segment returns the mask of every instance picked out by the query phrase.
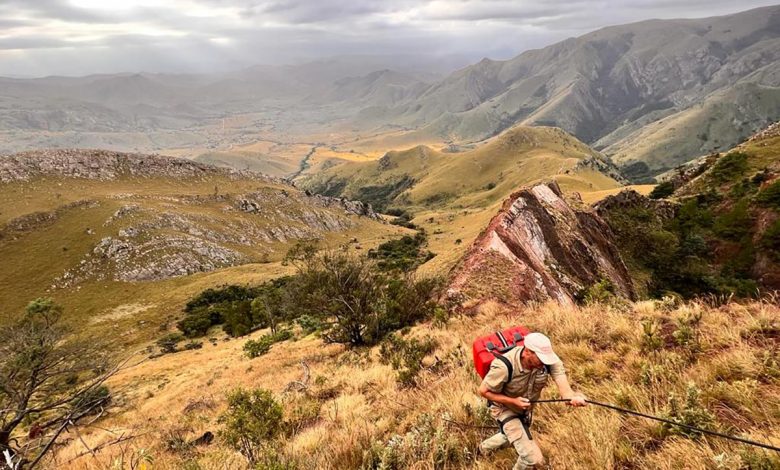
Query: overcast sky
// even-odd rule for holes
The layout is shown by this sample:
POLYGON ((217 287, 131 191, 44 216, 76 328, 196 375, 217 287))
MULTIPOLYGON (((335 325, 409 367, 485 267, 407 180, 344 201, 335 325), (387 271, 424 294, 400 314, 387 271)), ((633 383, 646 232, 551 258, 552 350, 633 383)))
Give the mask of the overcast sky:
POLYGON ((403 54, 460 55, 475 61, 482 57, 503 59, 605 26, 655 18, 673 18, 714 16, 777 3, 777 1, 729 0, 614 0, 595 1, 559 0, 237 0, 0 0, 0 76, 80 75, 113 72, 203 72, 235 69, 261 63, 291 63, 337 55, 368 54, 403 54))

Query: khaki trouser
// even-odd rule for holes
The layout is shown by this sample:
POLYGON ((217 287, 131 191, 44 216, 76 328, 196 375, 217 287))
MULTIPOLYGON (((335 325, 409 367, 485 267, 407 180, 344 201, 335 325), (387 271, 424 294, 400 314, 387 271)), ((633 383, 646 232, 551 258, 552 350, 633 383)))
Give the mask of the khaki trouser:
POLYGON ((498 421, 504 423, 502 427, 503 431, 483 441, 480 445, 480 450, 485 453, 497 450, 512 445, 515 449, 518 455, 518 459, 512 470, 524 470, 541 466, 544 460, 541 450, 524 427, 520 419, 507 419, 516 416, 516 413, 500 405, 495 404, 490 407, 491 415, 498 421))

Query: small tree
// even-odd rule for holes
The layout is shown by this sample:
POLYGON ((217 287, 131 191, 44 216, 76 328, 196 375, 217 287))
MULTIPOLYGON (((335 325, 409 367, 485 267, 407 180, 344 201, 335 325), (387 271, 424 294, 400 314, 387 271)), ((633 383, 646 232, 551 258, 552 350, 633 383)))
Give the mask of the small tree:
POLYGON ((434 295, 440 285, 437 279, 416 280, 412 275, 402 275, 397 272, 386 273, 380 270, 373 261, 364 256, 358 256, 342 252, 327 252, 320 255, 309 257, 299 268, 299 273, 288 286, 285 307, 289 316, 297 318, 307 315, 316 317, 321 323, 321 336, 327 341, 355 345, 375 344, 390 332, 431 316, 435 307, 434 295))
POLYGON ((219 433, 225 442, 245 456, 251 465, 257 463, 274 438, 279 434, 282 428, 282 408, 269 390, 259 389, 250 391, 241 389, 236 389, 228 394, 228 409, 220 418, 220 422, 224 423, 225 428, 219 433))
POLYGON ((39 464, 67 427, 78 426, 80 420, 105 406, 111 399, 104 382, 117 371, 117 367, 110 367, 107 358, 99 351, 106 350, 93 342, 70 341, 66 330, 61 324, 62 308, 51 300, 39 298, 29 304, 22 318, 17 323, 0 330, 0 455, 7 453, 15 466, 32 468, 39 464), (36 439, 27 439, 19 431, 20 426, 28 426, 27 435, 36 439))

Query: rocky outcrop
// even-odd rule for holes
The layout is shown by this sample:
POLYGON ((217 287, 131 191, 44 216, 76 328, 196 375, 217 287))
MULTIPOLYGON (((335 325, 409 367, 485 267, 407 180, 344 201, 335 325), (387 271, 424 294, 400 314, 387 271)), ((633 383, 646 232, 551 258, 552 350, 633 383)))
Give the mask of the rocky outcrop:
POLYGON ((677 212, 678 204, 667 200, 657 200, 651 199, 631 189, 625 189, 615 195, 608 196, 592 206, 600 217, 604 217, 608 214, 618 210, 626 210, 640 208, 650 210, 662 220, 668 220, 674 218, 677 212))
POLYGON ((557 183, 549 183, 516 192, 507 199, 498 213, 472 245, 463 260, 455 270, 450 285, 450 294, 480 301, 491 299, 513 304, 535 301, 554 300, 564 305, 571 305, 582 290, 602 280, 610 280, 616 294, 629 298, 634 298, 634 289, 627 269, 614 244, 609 226, 596 213, 572 209, 566 202, 557 183))
POLYGON ((5 183, 16 181, 23 181, 42 176, 58 176, 89 179, 110 180, 123 176, 149 177, 160 176, 179 178, 188 178, 212 176, 249 177, 266 181, 281 181, 262 174, 213 166, 185 159, 165 156, 115 152, 102 150, 64 149, 51 149, 26 152, 10 155, 0 155, 0 182, 5 183))
POLYGON ((621 173, 617 166, 611 163, 610 161, 592 156, 591 156, 581 160, 573 167, 563 172, 566 174, 570 174, 575 173, 579 170, 588 169, 602 173, 622 184, 626 185, 630 183, 621 173))

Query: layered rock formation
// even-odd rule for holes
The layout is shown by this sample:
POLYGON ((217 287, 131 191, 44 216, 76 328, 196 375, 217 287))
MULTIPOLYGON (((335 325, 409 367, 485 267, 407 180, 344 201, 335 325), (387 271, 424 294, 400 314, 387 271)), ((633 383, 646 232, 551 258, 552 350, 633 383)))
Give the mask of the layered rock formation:
POLYGON ((473 244, 461 264, 454 270, 449 294, 479 301, 491 299, 512 304, 534 301, 554 300, 564 305, 572 305, 581 290, 603 280, 609 280, 616 294, 629 298, 634 298, 634 290, 628 271, 615 246, 609 226, 595 213, 572 208, 564 199, 559 186, 555 182, 517 191, 504 202, 500 211, 473 244))

